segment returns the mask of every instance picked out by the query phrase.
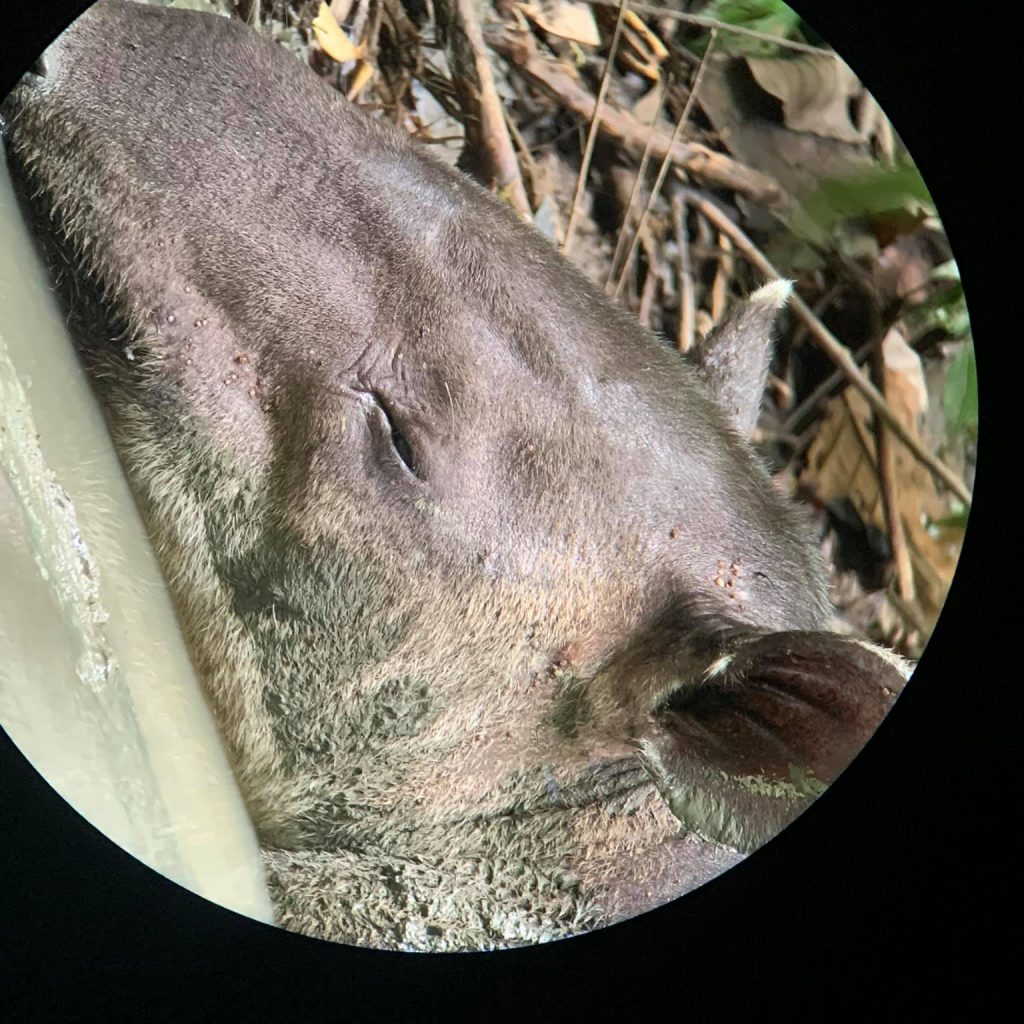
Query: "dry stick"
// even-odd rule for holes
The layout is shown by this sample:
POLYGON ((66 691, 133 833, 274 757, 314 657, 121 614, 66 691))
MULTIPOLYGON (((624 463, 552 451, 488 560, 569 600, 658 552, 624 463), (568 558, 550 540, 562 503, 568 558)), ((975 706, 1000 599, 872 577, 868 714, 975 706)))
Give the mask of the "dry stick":
MULTIPOLYGON (((716 29, 736 35, 770 43, 778 47, 829 57, 834 59, 838 56, 833 51, 808 44, 786 39, 767 33, 730 24, 713 18, 681 12, 670 8, 635 2, 630 5, 632 10, 638 13, 667 18, 711 29, 716 29)), ((615 0, 584 0, 588 5, 606 7, 615 5, 615 0)))
MULTIPOLYGON (((843 288, 841 282, 835 282, 816 300, 812 308, 816 316, 820 318, 843 288)), ((795 349, 801 344, 807 332, 805 324, 801 323, 796 326, 790 340, 791 348, 795 349)), ((863 360, 858 359, 858 364, 863 360)), ((841 373, 837 376, 841 378, 841 373)))
MULTIPOLYGON (((790 202, 789 196, 774 178, 744 165, 701 144, 680 142, 670 147, 668 137, 659 132, 652 147, 653 157, 662 158, 668 153, 672 162, 708 184, 738 192, 756 203, 771 208, 784 208, 790 202)), ((581 118, 592 119, 596 109, 593 95, 558 64, 538 56, 529 36, 506 31, 486 33, 489 45, 513 63, 525 77, 551 94, 558 102, 581 118)), ((606 106, 601 112, 599 128, 604 135, 627 150, 638 155, 642 152, 649 135, 649 128, 627 112, 606 106)))
POLYGON ((677 346, 680 352, 685 353, 690 351, 694 344, 695 326, 695 292, 691 264, 689 239, 687 231, 684 202, 675 190, 671 197, 671 207, 677 243, 677 272, 679 280, 679 323, 677 335, 677 346))
MULTIPOLYGON (((795 409, 790 412, 778 428, 781 433, 793 433, 798 430, 802 422, 824 399, 832 394, 846 377, 840 369, 836 369, 803 400, 795 409)), ((873 338, 860 347, 853 356, 854 363, 859 366, 869 358, 871 354, 880 343, 881 338, 873 338)))
POLYGON ((632 214, 634 203, 644 177, 654 142, 656 130, 669 90, 669 85, 667 81, 663 83, 656 110, 650 124, 650 128, 638 171, 635 177, 620 227, 614 252, 611 259, 605 284, 605 292, 610 296, 614 277, 617 270, 627 234, 628 225, 632 214))
POLYGON ((620 0, 617 18, 598 94, 594 106, 583 156, 562 247, 563 254, 568 255, 574 233, 576 220, 591 161, 597 138, 597 128, 601 121, 601 111, 610 82, 612 70, 622 31, 624 19, 628 6, 628 0, 620 0))
POLYGON ((656 260, 653 243, 644 243, 644 251, 648 261, 648 271, 640 297, 637 316, 643 327, 650 328, 650 312, 659 279, 659 275, 655 268, 656 260))
POLYGON ((910 628, 918 633, 920 637, 926 638, 931 631, 927 623, 918 613, 914 605, 904 602, 891 587, 885 593, 886 599, 910 628))
POLYGON ((721 249, 710 295, 711 305, 710 311, 713 322, 720 323, 725 313, 727 286, 732 279, 734 270, 733 247, 727 235, 720 232, 718 242, 721 249))
MULTIPOLYGON (((883 397, 858 368, 849 352, 815 315, 803 300, 793 291, 788 302, 794 312, 805 324, 818 345, 832 360, 851 384, 862 393, 875 413, 883 419, 892 432, 913 454, 924 465, 966 505, 971 503, 971 493, 955 473, 928 451, 907 430, 895 415, 883 397)), ((715 226, 729 235, 738 249, 769 279, 779 279, 781 275, 741 229, 711 202, 689 188, 683 188, 682 193, 687 202, 699 209, 715 226)))
POLYGON ((445 37, 445 48, 452 66, 454 83, 465 118, 467 148, 486 166, 484 173, 496 183, 500 193, 524 219, 530 220, 531 210, 522 181, 516 156, 506 126, 504 109, 495 87, 494 80, 480 25, 472 0, 435 0, 435 12, 439 29, 445 37))
MULTIPOLYGON (((897 575, 897 588, 901 599, 910 604, 915 598, 914 578, 904 525, 899 506, 899 489, 895 463, 895 456, 889 429, 876 417, 876 446, 878 462, 878 476, 889 540, 897 575)), ((876 382, 885 394, 885 379, 883 350, 880 345, 873 353, 873 373, 876 382)))
POLYGON ((515 146, 519 153, 519 157, 525 170, 530 183, 530 200, 532 208, 537 210, 546 196, 541 194, 538 188, 539 175, 537 165, 528 146, 512 116, 506 110, 505 115, 506 127, 515 146))
POLYGON ((613 296, 618 300, 625 278, 626 268, 631 267, 635 258, 642 233, 672 163, 671 153, 676 144, 683 127, 688 120, 707 67, 707 59, 714 47, 716 39, 716 30, 713 29, 705 52, 697 71, 683 110, 678 119, 668 149, 663 158, 659 171, 636 229, 613 296))

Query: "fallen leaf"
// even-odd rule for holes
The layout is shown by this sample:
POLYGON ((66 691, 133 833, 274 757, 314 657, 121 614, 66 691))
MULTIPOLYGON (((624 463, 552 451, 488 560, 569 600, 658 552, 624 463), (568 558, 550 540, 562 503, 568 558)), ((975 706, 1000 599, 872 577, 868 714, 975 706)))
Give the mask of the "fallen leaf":
MULTIPOLYGON (((865 523, 887 530, 877 471, 877 459, 872 413, 864 397, 850 386, 828 403, 817 435, 809 450, 800 482, 825 503, 847 498, 865 523)), ((959 556, 959 539, 937 531, 930 525, 950 515, 951 507, 939 492, 930 473, 894 438, 893 445, 898 507, 913 568, 916 597, 914 605, 921 618, 931 629, 944 602, 959 556)), ((886 395, 890 405, 907 431, 917 437, 920 418, 927 401, 922 390, 923 373, 918 356, 899 334, 887 338, 888 346, 883 343, 883 353, 886 395)))
POLYGON ((646 125, 650 125, 662 107, 664 89, 664 85, 656 82, 641 99, 634 104, 632 111, 637 120, 646 125))
POLYGON ((374 69, 370 62, 365 60, 360 60, 352 76, 350 84, 346 94, 346 98, 351 101, 355 100, 358 95, 374 76, 374 69))
POLYGON ((588 5, 572 0, 536 0, 521 6, 522 11, 544 31, 552 35, 575 42, 581 45, 596 47, 600 42, 600 36, 592 10, 588 5))
POLYGON ((909 346, 898 326, 893 326, 882 341, 882 351, 885 379, 885 392, 888 403, 900 421, 917 432, 928 405, 928 395, 924 372, 920 356, 909 346))
POLYGON ((733 58, 726 54, 713 54, 705 69, 705 77, 697 96, 697 100, 727 148, 740 161, 760 169, 776 178, 787 192, 798 198, 813 194, 822 179, 843 178, 860 175, 872 167, 870 148, 862 142, 851 142, 793 129, 764 118, 760 102, 768 98, 757 82, 752 82, 744 59, 733 58))
POLYGON ((864 142, 867 138, 851 120, 848 101, 862 92, 861 84, 850 68, 838 58, 801 53, 783 58, 772 58, 748 56, 745 61, 758 85, 782 102, 785 125, 790 129, 848 142, 864 142))
POLYGON ((317 17, 313 20, 312 25, 318 44, 329 56, 340 63, 361 59, 364 55, 362 45, 355 46, 343 32, 327 4, 321 2, 317 17))
POLYGON ((634 11, 627 11, 624 17, 624 21, 642 40, 650 57, 659 60, 663 60, 669 56, 669 52, 661 40, 641 19, 634 11))

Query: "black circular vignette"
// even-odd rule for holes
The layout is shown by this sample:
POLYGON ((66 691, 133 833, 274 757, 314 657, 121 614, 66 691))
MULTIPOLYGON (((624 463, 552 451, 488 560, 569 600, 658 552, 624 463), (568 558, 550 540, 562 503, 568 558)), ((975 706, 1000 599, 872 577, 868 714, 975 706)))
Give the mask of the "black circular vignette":
MULTIPOLYGON (((4 735, 0 740, 0 923, 3 927, 0 1017, 8 1021, 329 1021, 584 1020, 600 1011, 637 1017, 665 1005, 679 1017, 708 1008, 727 1019, 742 1010, 807 1007, 823 1015, 867 1005, 924 1008, 967 996, 978 1011, 995 989, 999 911, 1004 911, 1006 816, 991 814, 1011 747, 995 734, 1016 676, 1007 654, 1003 589, 1016 532, 996 521, 996 510, 1012 508, 994 481, 1013 479, 998 466, 999 448, 1012 451, 1018 432, 996 420, 1008 403, 997 384, 1013 378, 998 368, 1014 334, 1000 345, 1000 300, 1007 291, 1000 261, 1016 258, 1015 232, 1004 210, 1013 194, 1006 156, 1018 117, 998 83, 1004 67, 1012 69, 1010 19, 979 6, 977 27, 931 3, 795 3, 855 70, 891 117, 934 195, 962 272, 978 353, 982 417, 977 495, 959 567, 940 623, 907 690, 853 766, 801 818, 743 864, 679 901, 625 923, 563 942, 501 953, 438 955, 382 953, 319 942, 252 922, 192 895, 134 860, 96 831, 57 796, 4 735)), ((0 94, 85 4, 74 0, 39 4, 17 25, 8 12, 0 39, 0 94)))

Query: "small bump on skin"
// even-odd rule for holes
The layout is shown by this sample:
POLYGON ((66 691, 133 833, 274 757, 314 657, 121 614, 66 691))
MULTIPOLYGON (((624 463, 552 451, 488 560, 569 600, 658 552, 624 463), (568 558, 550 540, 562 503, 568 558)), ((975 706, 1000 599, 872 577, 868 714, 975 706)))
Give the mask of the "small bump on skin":
POLYGON ((814 632, 825 621, 825 585, 801 527, 726 417, 756 415, 774 314, 791 292, 789 282, 771 282, 740 307, 722 355, 755 352, 754 368, 739 380, 728 358, 706 381, 618 311, 502 204, 421 155, 386 121, 372 122, 258 33, 226 18, 104 1, 72 28, 77 86, 66 102, 24 94, 25 179, 89 245, 80 255, 98 280, 110 278, 155 344, 127 354, 147 367, 101 382, 187 635, 260 838, 278 925, 351 944, 442 951, 534 944, 628 917, 689 890, 738 859, 725 845, 771 834, 786 823, 770 781, 813 772, 821 749, 846 751, 878 718, 881 688, 899 691, 899 673, 844 641, 814 632), (334 190, 294 177, 296 204, 283 209, 271 185, 313 139, 325 169, 364 166, 334 190), (338 387, 358 382, 396 392, 392 438, 360 414, 338 387), (147 99, 164 112, 147 131, 125 84, 147 81, 147 99), (108 141, 125 114, 140 148, 138 166, 108 141), (398 471, 396 437, 423 456, 424 481, 398 471), (249 177, 251 201, 238 203, 235 184, 256 155, 272 173, 249 177), (126 178, 125 195, 94 188, 96 169, 126 178), (208 55, 186 74, 175 53, 183 40, 208 55), (268 87, 235 118, 250 75, 268 87), (283 297, 307 296, 316 283, 316 303, 264 301, 280 285, 283 297), (842 665, 878 664, 878 686, 842 665), (112 45, 133 75, 107 75, 112 45), (606 785, 601 774, 620 764, 630 781, 606 785), (66 146, 70 123, 89 148, 66 146), (763 586, 754 565, 783 582, 763 586))

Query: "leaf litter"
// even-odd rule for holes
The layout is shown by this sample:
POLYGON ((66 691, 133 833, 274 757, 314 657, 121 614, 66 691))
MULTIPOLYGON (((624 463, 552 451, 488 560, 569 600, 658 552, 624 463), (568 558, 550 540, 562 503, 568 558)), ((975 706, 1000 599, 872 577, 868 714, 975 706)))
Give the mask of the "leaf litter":
POLYGON ((370 112, 403 128, 447 162, 472 174, 563 250, 568 224, 574 225, 567 256, 669 345, 685 350, 743 296, 765 283, 766 266, 795 281, 795 297, 782 316, 776 354, 754 442, 784 490, 812 506, 830 574, 836 627, 919 656, 946 597, 962 544, 976 457, 978 392, 973 343, 957 267, 928 190, 892 125, 849 67, 780 0, 701 0, 629 5, 621 16, 617 0, 203 0, 176 0, 172 3, 246 20, 305 60, 326 82, 370 112), (837 339, 853 370, 840 368, 826 338, 837 339), (593 130, 592 154, 582 181, 583 155, 593 130), (882 405, 864 394, 874 385, 882 405))

